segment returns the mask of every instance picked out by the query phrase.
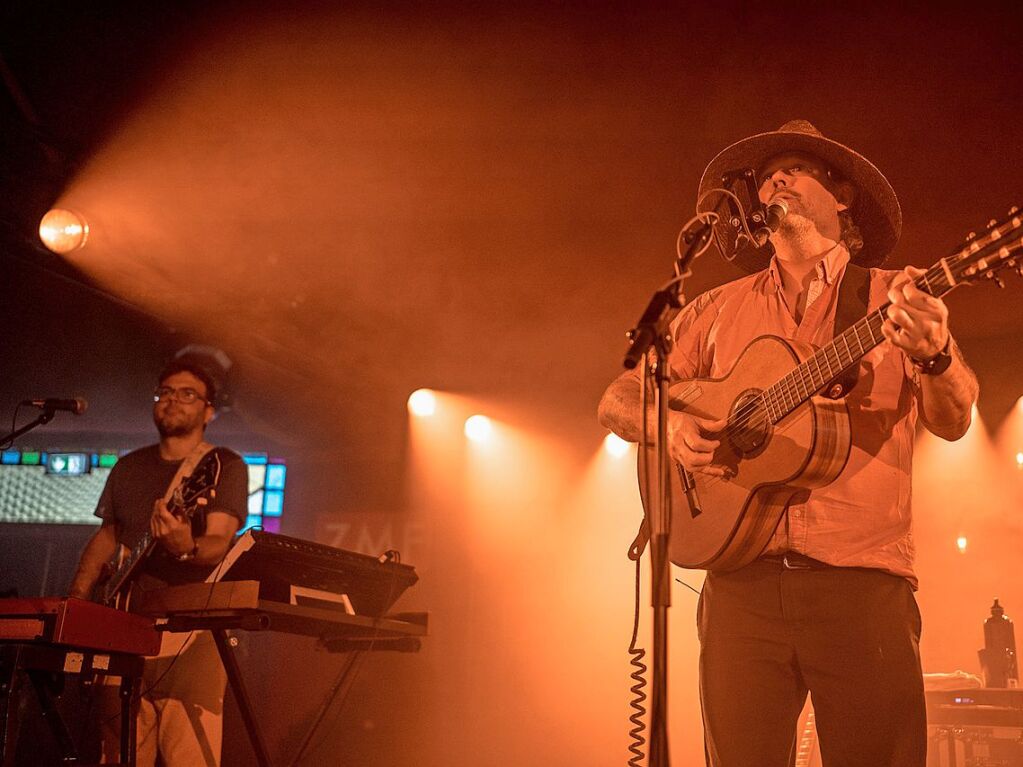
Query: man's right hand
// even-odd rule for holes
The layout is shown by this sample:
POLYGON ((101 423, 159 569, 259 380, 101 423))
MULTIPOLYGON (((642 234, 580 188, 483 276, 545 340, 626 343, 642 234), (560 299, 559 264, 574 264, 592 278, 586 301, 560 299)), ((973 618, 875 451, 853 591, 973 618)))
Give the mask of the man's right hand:
POLYGON ((690 471, 711 476, 724 477, 729 472, 724 466, 712 464, 713 454, 720 444, 720 440, 714 438, 727 426, 727 419, 717 419, 701 418, 684 412, 670 411, 668 422, 668 439, 670 452, 673 459, 690 471))

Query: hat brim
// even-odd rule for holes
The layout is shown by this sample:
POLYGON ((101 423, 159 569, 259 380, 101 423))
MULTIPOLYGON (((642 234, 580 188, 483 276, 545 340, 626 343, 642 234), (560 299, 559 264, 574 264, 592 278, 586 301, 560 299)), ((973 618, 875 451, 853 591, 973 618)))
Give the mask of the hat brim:
MULTIPOLYGON (((901 234, 902 216, 897 197, 889 182, 876 166, 860 154, 839 143, 815 134, 787 131, 773 131, 752 136, 734 143, 719 153, 705 169, 699 185, 699 198, 712 189, 720 187, 726 174, 748 168, 759 169, 770 157, 791 152, 807 153, 819 158, 857 188, 857 193, 850 211, 863 237, 864 245, 855 261, 864 266, 877 266, 883 263, 894 248, 901 234)), ((748 244, 723 255, 748 271, 755 271, 766 267, 770 256, 767 248, 758 249, 748 244)), ((719 201, 711 194, 700 207, 704 209, 716 207, 719 201)))

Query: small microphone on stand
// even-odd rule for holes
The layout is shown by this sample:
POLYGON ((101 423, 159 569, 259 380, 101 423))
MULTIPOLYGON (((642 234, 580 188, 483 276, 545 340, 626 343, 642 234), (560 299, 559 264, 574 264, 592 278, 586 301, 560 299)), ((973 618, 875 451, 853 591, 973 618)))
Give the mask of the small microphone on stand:
POLYGON ((70 399, 46 398, 23 400, 20 404, 35 407, 48 412, 63 411, 69 412, 75 415, 80 415, 86 411, 88 406, 87 400, 81 396, 70 399))
POLYGON ((788 206, 786 202, 783 198, 774 198, 767 203, 766 210, 766 215, 763 224, 753 231, 753 237, 755 245, 759 248, 764 246, 772 233, 776 232, 781 222, 788 213, 788 206))

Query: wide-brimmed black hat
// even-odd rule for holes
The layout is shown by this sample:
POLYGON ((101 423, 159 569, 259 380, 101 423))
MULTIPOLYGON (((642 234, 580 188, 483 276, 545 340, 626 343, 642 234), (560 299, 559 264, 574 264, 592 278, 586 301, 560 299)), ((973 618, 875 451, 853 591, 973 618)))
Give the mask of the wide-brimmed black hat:
MULTIPOLYGON (((846 146, 823 136, 819 130, 806 120, 793 120, 782 125, 778 130, 755 135, 732 144, 718 154, 705 169, 699 185, 699 199, 708 191, 721 186, 726 175, 750 168, 757 170, 773 156, 793 152, 807 153, 820 159, 841 177, 854 185, 857 191, 850 215, 862 234, 864 245, 854 261, 863 266, 877 266, 883 263, 894 248, 901 233, 902 216, 897 197, 889 182, 873 163, 846 146)), ((769 247, 757 248, 743 238, 737 248, 735 241, 735 230, 724 221, 714 227, 720 247, 726 251, 722 255, 748 271, 756 271, 766 267, 772 251, 769 247)), ((708 195, 700 205, 701 210, 716 209, 721 201, 717 195, 708 195)))

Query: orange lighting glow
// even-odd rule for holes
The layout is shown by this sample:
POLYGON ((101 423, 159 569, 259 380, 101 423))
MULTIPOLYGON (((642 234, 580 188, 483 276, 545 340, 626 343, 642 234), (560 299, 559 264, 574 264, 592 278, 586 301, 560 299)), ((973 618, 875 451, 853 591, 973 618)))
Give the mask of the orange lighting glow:
POLYGON ((956 543, 958 549, 961 553, 965 553, 968 543, 966 536, 961 536, 957 538, 956 543))
POLYGON ((424 417, 433 416, 436 412, 437 401, 434 392, 428 389, 418 389, 411 394, 408 399, 408 408, 411 413, 417 416, 424 417))
POLYGON ((483 442, 489 439, 493 431, 492 421, 484 415, 477 414, 469 417, 465 423, 464 431, 467 438, 475 442, 483 442))
POLYGON ((1021 451, 1016 453, 1016 463, 1018 468, 1023 469, 1023 451, 1021 451))
POLYGON ((609 433, 604 440, 604 448, 609 454, 615 457, 624 457, 629 451, 630 447, 630 443, 622 439, 613 433, 609 433))
POLYGON ((55 208, 47 212, 40 221, 39 234, 42 241, 47 248, 56 253, 65 254, 84 247, 88 238, 89 228, 87 221, 81 216, 73 211, 65 209, 55 208))

